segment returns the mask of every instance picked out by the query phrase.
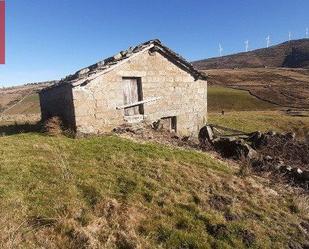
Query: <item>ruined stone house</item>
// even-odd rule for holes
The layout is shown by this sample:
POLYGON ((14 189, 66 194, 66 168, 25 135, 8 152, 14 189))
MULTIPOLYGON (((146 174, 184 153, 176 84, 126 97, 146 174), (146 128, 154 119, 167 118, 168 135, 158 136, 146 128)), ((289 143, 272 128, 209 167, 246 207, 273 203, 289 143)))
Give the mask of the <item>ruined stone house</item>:
POLYGON ((67 126, 79 133, 100 133, 108 131, 126 122, 130 123, 141 122, 151 123, 160 120, 166 129, 173 130, 181 135, 197 135, 200 129, 206 123, 207 107, 207 82, 205 76, 193 68, 191 64, 157 40, 152 40, 122 52, 116 55, 81 70, 67 77, 56 84, 42 90, 40 94, 41 115, 43 121, 54 116, 59 116, 67 126))

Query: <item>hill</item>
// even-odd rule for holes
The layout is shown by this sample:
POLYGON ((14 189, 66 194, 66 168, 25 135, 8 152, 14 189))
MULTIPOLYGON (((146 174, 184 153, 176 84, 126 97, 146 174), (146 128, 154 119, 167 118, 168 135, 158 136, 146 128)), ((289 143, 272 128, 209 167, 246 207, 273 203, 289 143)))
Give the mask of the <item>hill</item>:
POLYGON ((0 89, 0 113, 10 114, 33 113, 38 112, 37 99, 37 94, 41 89, 46 87, 56 82, 57 81, 49 81, 47 82, 31 83, 23 85, 11 87, 8 87, 0 89), (14 111, 12 113, 11 109, 18 105, 19 105, 22 110, 14 111))
POLYGON ((286 42, 266 48, 259 49, 247 52, 238 53, 236 54, 213 58, 194 61, 193 64, 196 68, 201 70, 214 69, 223 69, 246 68, 252 68, 275 67, 300 68, 309 68, 309 39, 301 39, 299 40, 294 40, 286 42))
POLYGON ((308 199, 281 185, 270 185, 269 180, 254 176, 240 177, 237 167, 218 160, 209 154, 185 149, 179 149, 149 142, 142 144, 115 136, 75 139, 63 137, 50 137, 37 133, 22 134, 0 137, 0 153, 2 157, 0 172, 0 210, 2 231, 0 235, 0 248, 176 248, 293 248, 299 248, 306 243, 306 229, 308 229, 308 199))
POLYGON ((309 108, 309 39, 302 39, 287 42, 267 48, 258 49, 253 51, 196 61, 192 64, 198 69, 203 71, 209 75, 208 83, 211 85, 218 85, 228 87, 236 88, 249 91, 250 94, 260 99, 281 107, 298 108, 309 108))
POLYGON ((227 87, 240 89, 249 91, 252 96, 276 105, 279 107, 298 108, 302 108, 309 109, 309 70, 307 69, 269 68, 245 68, 241 69, 219 69, 205 70, 209 77, 208 80, 209 85, 227 87))

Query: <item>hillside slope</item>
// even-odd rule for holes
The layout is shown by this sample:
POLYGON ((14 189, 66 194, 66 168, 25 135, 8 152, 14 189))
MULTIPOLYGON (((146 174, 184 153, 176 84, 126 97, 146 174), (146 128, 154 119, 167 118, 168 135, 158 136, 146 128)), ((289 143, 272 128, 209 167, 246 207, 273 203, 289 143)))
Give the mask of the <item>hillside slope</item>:
POLYGON ((214 69, 222 69, 245 68, 277 67, 298 68, 309 68, 309 39, 301 39, 282 43, 278 45, 272 46, 268 48, 264 48, 242 53, 207 59, 192 62, 196 68, 201 70, 214 69))
POLYGON ((289 248, 308 244, 306 230, 309 226, 307 207, 308 199, 299 195, 295 197, 295 192, 279 185, 270 185, 269 181, 262 178, 249 176, 245 178, 238 176, 238 168, 217 160, 208 154, 189 150, 173 148, 157 144, 146 143, 141 144, 113 136, 79 139, 71 139, 64 137, 52 137, 31 133, 0 137, 0 152, 2 159, 0 170, 0 225, 2 229, 0 236, 0 248, 149 248, 188 249, 221 248, 289 248))
POLYGON ((204 70, 209 76, 208 81, 209 85, 219 85, 221 86, 237 88, 249 91, 254 96, 268 102, 273 103, 281 107, 304 108, 309 109, 309 69, 297 69, 275 68, 245 68, 243 69, 222 69, 204 70))
POLYGON ((31 106, 31 102, 37 102, 36 99, 37 99, 36 94, 43 88, 55 83, 57 81, 49 81, 47 82, 33 83, 17 86, 4 88, 0 89, 0 114, 3 113, 9 112, 9 110, 17 105, 19 105, 23 110, 18 113, 28 113, 28 109, 29 109, 29 113, 38 112, 37 107, 31 106), (23 103, 27 105, 27 107, 25 106, 22 107, 23 103), (32 100, 33 97, 33 101, 32 100))

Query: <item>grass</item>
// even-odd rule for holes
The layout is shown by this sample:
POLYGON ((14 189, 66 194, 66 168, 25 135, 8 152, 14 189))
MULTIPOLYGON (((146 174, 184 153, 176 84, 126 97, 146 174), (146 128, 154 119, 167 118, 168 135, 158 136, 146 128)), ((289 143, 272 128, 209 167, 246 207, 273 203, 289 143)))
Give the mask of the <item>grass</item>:
MULTIPOLYGON (((285 248, 290 241, 305 243, 306 238, 300 229, 300 224, 308 223, 308 198, 300 196, 297 200, 294 193, 276 186, 269 187, 269 183, 262 179, 239 175, 239 169, 221 162, 207 154, 193 151, 176 149, 152 143, 140 144, 113 136, 80 139, 76 140, 64 137, 50 137, 34 132, 36 125, 12 125, 4 127, 0 132, 11 135, 0 137, 0 225, 2 229, 0 236, 0 248, 9 248, 158 248, 285 248), (21 134, 15 135, 17 126, 21 134)), ((309 118, 291 117, 277 111, 275 106, 257 99, 245 91, 219 87, 208 87, 209 122, 249 132, 259 130, 295 131, 302 136, 309 126, 309 118), (223 108, 225 115, 219 114, 223 108)), ((30 113, 38 111, 38 95, 31 95, 11 110, 14 113, 30 113)))
POLYGON ((308 98, 309 94, 308 86, 309 78, 308 70, 302 69, 272 68, 244 68, 242 69, 220 69, 208 70, 204 71, 209 75, 208 81, 210 85, 219 85, 224 87, 228 85, 251 91, 255 95, 263 99, 271 101, 272 103, 276 103, 282 106, 309 108, 308 98))
POLYGON ((221 125, 239 130, 246 132, 274 130, 274 131, 283 132, 291 131, 295 132, 298 136, 303 137, 309 130, 309 117, 301 117, 289 116, 279 111, 240 111, 236 112, 232 111, 233 112, 228 112, 224 115, 216 113, 209 113, 208 118, 208 122, 214 124, 221 125))
POLYGON ((259 130, 264 131, 272 130, 282 132, 293 131, 300 137, 304 137, 309 130, 309 117, 300 117, 290 116, 278 110, 278 107, 267 102, 258 99, 251 95, 247 91, 215 86, 210 86, 208 89, 208 107, 209 111, 208 116, 208 122, 211 123, 235 129, 246 132, 251 132, 259 130), (223 109, 225 111, 225 115, 220 114, 223 109))
POLYGON ((277 189, 270 191, 269 186, 260 179, 250 177, 242 178, 237 175, 237 169, 217 160, 205 153, 173 148, 151 143, 141 144, 113 136, 79 139, 72 139, 64 137, 49 137, 36 133, 23 134, 0 137, 0 153, 1 157, 0 174, 0 225, 2 229, 0 236, 0 244, 2 248, 148 248, 284 248, 290 240, 303 243, 305 238, 298 228, 299 224, 307 218, 307 213, 290 211, 293 194, 284 189, 277 189), (219 201, 228 199, 222 203, 209 202, 210 199, 219 201))
POLYGON ((208 112, 221 112, 222 110, 227 111, 245 111, 268 110, 273 110, 278 108, 277 106, 267 102, 260 100, 253 96, 247 91, 243 90, 238 90, 230 88, 217 86, 208 86, 208 112))
POLYGON ((6 114, 33 114, 40 113, 40 109, 39 98, 38 94, 33 94, 24 98, 21 102, 17 103, 14 107, 9 110, 8 110, 6 114))

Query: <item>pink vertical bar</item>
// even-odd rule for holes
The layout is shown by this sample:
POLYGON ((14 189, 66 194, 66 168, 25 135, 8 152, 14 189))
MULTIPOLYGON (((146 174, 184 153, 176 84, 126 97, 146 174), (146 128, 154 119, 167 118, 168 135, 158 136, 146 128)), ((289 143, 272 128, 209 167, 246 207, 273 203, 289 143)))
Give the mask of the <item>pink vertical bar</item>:
POLYGON ((5 64, 5 2, 4 0, 0 0, 0 64, 5 64))

